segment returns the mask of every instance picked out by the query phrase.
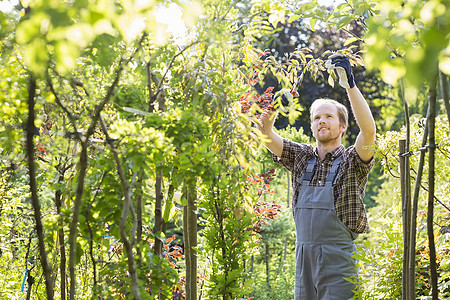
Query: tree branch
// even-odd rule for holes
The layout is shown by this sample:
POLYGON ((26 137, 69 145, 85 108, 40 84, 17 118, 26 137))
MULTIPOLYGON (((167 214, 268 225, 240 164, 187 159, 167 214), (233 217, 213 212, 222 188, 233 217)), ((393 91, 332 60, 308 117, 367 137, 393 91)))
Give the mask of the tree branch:
POLYGON ((129 240, 126 231, 126 222, 128 217, 129 211, 132 206, 132 200, 130 196, 130 188, 127 183, 126 176, 121 163, 118 155, 118 151, 109 135, 108 130, 104 121, 100 116, 99 118, 102 129, 106 137, 106 140, 109 145, 111 149, 116 166, 117 170, 120 180, 123 192, 124 198, 123 208, 119 225, 121 238, 124 244, 127 256, 128 264, 128 270, 130 274, 131 280, 131 290, 134 300, 140 299, 140 295, 139 286, 133 251, 133 244, 129 240))
POLYGON ((173 56, 164 74, 160 80, 160 81, 157 87, 155 96, 157 96, 159 93, 161 89, 162 83, 164 82, 166 75, 167 77, 168 72, 171 68, 176 58, 181 55, 188 49, 194 45, 200 43, 200 41, 196 41, 188 45, 183 49, 173 56))
MULTIPOLYGON (((427 217, 427 231, 429 248, 431 281, 431 292, 433 300, 438 300, 439 296, 438 285, 438 279, 435 244, 434 237, 433 220, 434 214, 434 210, 435 176, 435 147, 429 147, 428 151, 429 155, 429 168, 428 177, 429 185, 427 217)), ((430 112, 428 126, 429 124, 429 144, 435 146, 435 129, 436 107, 436 103, 437 93, 436 89, 438 73, 430 80, 429 87, 429 96, 428 94, 430 112)))
MULTIPOLYGON (((71 281, 70 290, 70 300, 75 300, 75 289, 76 283, 75 272, 76 246, 76 240, 78 229, 78 223, 80 207, 81 207, 87 166, 87 150, 89 137, 95 132, 96 124, 100 118, 100 114, 107 102, 108 103, 114 92, 115 87, 118 85, 120 77, 125 65, 134 57, 141 47, 137 47, 129 58, 125 60, 122 58, 120 59, 119 66, 115 72, 116 76, 113 82, 108 89, 107 93, 101 102, 95 108, 91 123, 83 139, 79 136, 81 143, 82 151, 81 149, 79 165, 80 167, 76 197, 73 206, 73 212, 72 221, 70 226, 69 245, 70 250, 69 263, 70 277, 71 281)), ((139 46, 145 38, 145 34, 144 33, 139 42, 139 46)))
MULTIPOLYGON (((408 267, 410 274, 415 274, 416 242, 416 234, 418 203, 419 197, 423 171, 425 160, 425 151, 421 151, 420 153, 418 169, 417 176, 415 180, 414 190, 413 194, 411 216, 410 246, 410 250, 408 267)), ((428 139, 428 126, 429 108, 427 111, 427 122, 424 129, 421 146, 424 148, 428 139)), ((410 292, 410 297, 416 299, 415 282, 412 283, 410 283, 413 289, 410 292)), ((413 170, 413 168, 410 169, 413 170)))
POLYGON ((53 284, 51 276, 51 269, 47 260, 47 255, 45 247, 45 239, 43 226, 41 218, 42 218, 40 202, 38 197, 36 175, 36 167, 34 159, 35 154, 34 135, 38 134, 35 124, 35 107, 36 85, 36 80, 33 75, 30 75, 28 93, 28 117, 26 133, 26 142, 27 150, 26 148, 28 163, 29 183, 31 194, 31 200, 33 208, 36 225, 36 229, 38 237, 38 242, 41 262, 45 279, 46 291, 47 299, 53 299, 53 284))
MULTIPOLYGON (((62 201, 62 192, 59 188, 55 193, 55 202, 57 213, 59 217, 58 224, 59 228, 58 229, 58 236, 60 255, 60 282, 61 298, 66 300, 66 253, 64 229, 64 224, 61 213, 61 209, 63 204, 62 201)), ((64 164, 60 161, 56 168, 59 174, 58 183, 64 182, 64 175, 66 171, 71 167, 64 164)))
POLYGON ((102 184, 107 172, 105 171, 102 176, 98 185, 94 196, 92 200, 93 201, 90 201, 85 213, 86 224, 87 224, 88 229, 90 238, 89 243, 89 254, 92 262, 93 268, 93 288, 94 294, 95 296, 97 285, 97 279, 96 262, 94 257, 93 248, 93 233, 89 220, 89 216, 92 205, 96 198, 100 190, 100 187, 102 184))
POLYGON ((74 128, 74 132, 75 136, 79 141, 83 141, 82 137, 80 133, 77 128, 76 119, 73 112, 67 106, 63 104, 59 96, 54 88, 53 84, 50 77, 48 75, 47 78, 47 83, 51 91, 55 98, 56 103, 61 107, 68 117, 71 123, 74 128))
POLYGON ((449 90, 448 86, 447 75, 440 71, 440 79, 442 94, 444 102, 447 115, 447 117, 449 124, 449 130, 450 128, 450 107, 449 90))
POLYGON ((76 253, 77 247, 76 243, 78 228, 79 211, 80 211, 84 189, 84 184, 87 172, 88 162, 88 156, 87 151, 88 146, 86 141, 81 141, 81 148, 80 157, 78 165, 79 169, 78 174, 78 180, 75 198, 73 206, 72 222, 70 223, 69 240, 69 265, 70 281, 69 300, 75 300, 76 284, 75 266, 76 262, 76 253))

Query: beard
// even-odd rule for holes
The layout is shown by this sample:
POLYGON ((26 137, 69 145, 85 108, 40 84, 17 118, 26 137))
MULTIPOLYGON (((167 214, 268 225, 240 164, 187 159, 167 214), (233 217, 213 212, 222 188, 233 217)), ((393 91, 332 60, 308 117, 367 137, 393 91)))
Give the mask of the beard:
POLYGON ((341 133, 339 132, 334 132, 329 129, 327 129, 325 134, 321 134, 320 132, 315 133, 315 137, 317 141, 323 144, 330 144, 338 142, 340 143, 341 137, 341 133))

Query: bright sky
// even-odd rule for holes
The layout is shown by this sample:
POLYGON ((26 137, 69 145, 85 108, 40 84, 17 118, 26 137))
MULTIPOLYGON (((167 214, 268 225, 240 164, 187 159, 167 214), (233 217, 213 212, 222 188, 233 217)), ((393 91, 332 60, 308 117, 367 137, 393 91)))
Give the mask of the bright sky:
MULTIPOLYGON (((187 31, 187 27, 186 27, 182 17, 183 13, 178 5, 172 2, 168 7, 164 6, 158 9, 158 11, 156 14, 156 20, 161 23, 168 25, 168 32, 171 32, 177 40, 184 40, 187 31)), ((336 6, 346 1, 344 0, 318 0, 318 4, 326 6, 336 6)))
MULTIPOLYGON (((156 20, 160 23, 167 24, 168 26, 167 30, 174 35, 174 37, 182 39, 186 34, 187 29, 184 22, 182 17, 183 13, 178 5, 172 2, 169 6, 163 6, 159 8, 155 14, 156 20)), ((13 7, 18 4, 19 0, 0 0, 0 11, 7 13, 12 11, 13 7)), ((320 5, 337 5, 344 2, 344 0, 318 0, 320 5)))
POLYGON ((183 13, 178 5, 172 2, 168 7, 164 6, 159 8, 155 14, 157 22, 168 25, 167 31, 172 33, 175 37, 182 38, 186 35, 187 29, 184 22, 182 17, 183 13))
POLYGON ((5 13, 11 12, 14 6, 18 4, 19 0, 1 0, 0 3, 0 11, 4 12, 5 13))
POLYGON ((344 0, 318 0, 318 3, 321 5, 331 6, 336 5, 336 6, 346 1, 344 0))

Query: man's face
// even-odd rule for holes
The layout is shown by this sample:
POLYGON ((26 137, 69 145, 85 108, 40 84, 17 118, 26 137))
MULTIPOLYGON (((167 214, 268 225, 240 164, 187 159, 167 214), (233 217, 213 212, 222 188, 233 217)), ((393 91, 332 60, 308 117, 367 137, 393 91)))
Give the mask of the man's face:
POLYGON ((328 103, 324 103, 315 109, 313 113, 312 118, 311 128, 314 136, 319 143, 326 144, 332 142, 340 142, 342 134, 346 128, 345 124, 341 124, 339 118, 337 109, 335 105, 328 103))

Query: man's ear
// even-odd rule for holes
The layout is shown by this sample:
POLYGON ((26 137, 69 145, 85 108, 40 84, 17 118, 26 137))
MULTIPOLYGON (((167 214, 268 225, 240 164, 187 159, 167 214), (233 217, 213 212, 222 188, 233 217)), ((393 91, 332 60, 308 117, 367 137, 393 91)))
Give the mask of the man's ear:
POLYGON ((311 132, 314 138, 316 138, 314 133, 313 126, 311 123, 310 128, 311 132))
POLYGON ((347 128, 347 126, 344 122, 344 124, 341 124, 341 134, 343 135, 345 132, 347 128))

